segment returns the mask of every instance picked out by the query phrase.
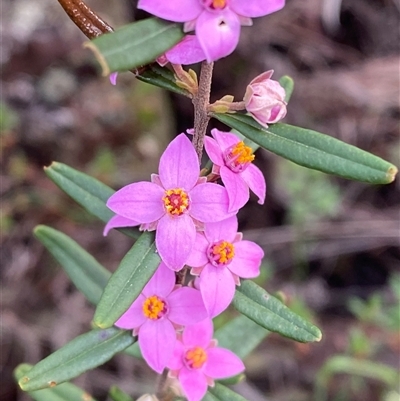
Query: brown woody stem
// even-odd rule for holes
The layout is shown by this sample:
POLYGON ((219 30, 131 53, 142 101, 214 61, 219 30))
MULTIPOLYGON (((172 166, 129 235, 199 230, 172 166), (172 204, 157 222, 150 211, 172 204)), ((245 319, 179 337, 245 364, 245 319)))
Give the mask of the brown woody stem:
MULTIPOLYGON (((89 39, 93 39, 103 34, 113 32, 114 29, 88 6, 83 0, 57 0, 69 17, 75 24, 89 39)), ((143 66, 130 71, 136 75, 139 74, 146 70, 148 66, 143 66)))
POLYGON ((213 67, 213 63, 208 63, 203 60, 201 67, 198 92, 192 101, 194 106, 194 130, 193 145, 201 163, 201 160, 204 143, 204 139, 210 118, 207 111, 209 105, 211 86, 213 67))
POLYGON ((95 13, 84 1, 80 0, 57 0, 70 18, 85 35, 90 39, 95 38, 105 33, 112 32, 113 28, 106 22, 95 13))

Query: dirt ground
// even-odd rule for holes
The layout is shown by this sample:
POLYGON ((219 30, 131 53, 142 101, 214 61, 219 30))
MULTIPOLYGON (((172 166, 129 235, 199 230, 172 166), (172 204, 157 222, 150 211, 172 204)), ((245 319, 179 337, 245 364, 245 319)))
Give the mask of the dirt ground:
MULTIPOLYGON (((62 193, 45 175, 42 168, 56 160, 92 175, 116 189, 128 183, 144 179, 157 170, 158 158, 168 142, 177 134, 191 127, 193 118, 192 104, 187 100, 139 82, 129 73, 121 74, 115 87, 102 77, 91 53, 82 47, 85 37, 69 19, 56 0, 2 0, 1 49, 1 196, 1 307, 0 401, 24 401, 30 398, 18 390, 12 378, 12 370, 21 362, 35 363, 79 334, 89 330, 93 309, 69 282, 65 274, 33 235, 32 230, 37 224, 46 224, 68 234, 112 271, 132 244, 131 240, 118 232, 102 237, 103 226, 62 193)), ((293 309, 314 321, 323 330, 323 340, 317 344, 300 344, 271 334, 246 361, 247 380, 235 388, 250 401, 304 401, 313 399, 316 379, 323 365, 334 355, 346 355, 399 369, 400 328, 379 323, 379 318, 396 305, 395 295, 389 284, 391 278, 400 273, 400 180, 385 186, 375 186, 317 174, 295 166, 266 151, 258 151, 257 162, 267 179, 267 202, 259 207, 254 198, 239 214, 240 227, 246 238, 257 241, 265 250, 266 261, 260 283, 270 292, 282 291, 293 309), (379 294, 381 305, 357 315, 349 305, 355 297, 370 301, 372 294, 379 294)), ((233 55, 216 63, 212 101, 230 93, 240 100, 249 81, 264 70, 275 69, 274 77, 289 75, 295 80, 295 90, 284 122, 316 130, 350 143, 400 165, 399 107, 399 24, 400 6, 397 0, 289 0, 281 12, 255 20, 253 28, 243 28, 240 45, 233 55)), ((155 375, 141 362, 121 354, 103 366, 74 380, 99 400, 106 400, 108 388, 115 383, 134 397, 152 391, 155 375)), ((392 390, 381 382, 339 372, 328 381, 329 400, 360 401, 388 400, 392 390)), ((87 2, 115 28, 144 15, 135 11, 134 1, 93 0, 87 2)))

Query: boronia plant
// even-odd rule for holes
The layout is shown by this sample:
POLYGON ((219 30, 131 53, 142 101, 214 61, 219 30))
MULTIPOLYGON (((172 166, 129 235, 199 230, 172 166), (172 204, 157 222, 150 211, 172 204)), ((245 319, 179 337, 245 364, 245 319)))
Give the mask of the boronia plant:
MULTIPOLYGON (((263 72, 249 83, 241 100, 237 102, 228 94, 213 104, 209 102, 213 63, 233 52, 238 43, 241 26, 250 26, 253 18, 265 16, 284 8, 284 0, 139 0, 137 7, 156 16, 121 27, 115 31, 81 1, 58 0, 70 17, 91 40, 84 45, 93 51, 106 76, 116 85, 118 72, 131 70, 138 79, 190 98, 194 107, 194 122, 187 132, 177 134, 160 158, 158 174, 152 174, 148 181, 129 183, 116 192, 97 180, 64 164, 55 162, 44 169, 49 178, 90 213, 105 222, 104 235, 116 228, 135 242, 112 275, 73 240, 57 230, 44 226, 36 227, 34 234, 58 261, 76 286, 96 308, 93 320, 94 329, 79 336, 34 366, 23 364, 14 371, 20 387, 36 400, 88 400, 92 398, 68 381, 88 370, 101 365, 120 352, 144 359, 153 370, 163 376, 153 394, 144 394, 139 400, 167 401, 185 398, 189 401, 239 401, 245 399, 228 388, 225 379, 234 384, 243 377, 245 367, 242 361, 271 331, 299 342, 319 341, 322 335, 319 329, 290 310, 283 303, 250 280, 258 276, 264 253, 260 246, 244 237, 238 230, 237 212, 248 202, 251 191, 262 205, 267 194, 263 173, 253 164, 256 150, 260 147, 303 166, 350 179, 385 185, 393 181, 397 172, 396 167, 374 155, 318 132, 281 123, 286 113, 293 87, 291 78, 284 76, 277 81, 272 79, 273 71, 263 72), (212 319, 222 313, 231 303, 241 314, 214 332, 212 319), (228 126, 225 131, 214 129, 206 136, 210 118, 216 119, 228 126), (199 62, 201 66, 199 79, 193 69, 185 70, 183 66, 199 62), (206 166, 200 166, 204 149, 210 161, 206 166)), ((132 400, 129 396, 113 387, 109 394, 115 401, 132 400)))

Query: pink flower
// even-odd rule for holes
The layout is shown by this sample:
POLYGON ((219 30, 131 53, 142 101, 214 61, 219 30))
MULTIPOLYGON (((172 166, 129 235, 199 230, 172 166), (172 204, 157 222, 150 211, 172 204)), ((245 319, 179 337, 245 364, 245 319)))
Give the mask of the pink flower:
POLYGON ((185 22, 184 31, 189 32, 195 30, 196 35, 205 54, 208 62, 213 61, 226 56, 233 52, 238 43, 240 34, 240 25, 252 25, 251 18, 264 16, 279 10, 284 6, 286 0, 171 0, 167 1, 163 0, 140 0, 137 7, 166 20, 177 22, 185 22))
POLYGON ((188 265, 193 267, 191 273, 195 275, 200 274, 197 284, 201 292, 205 306, 211 318, 219 314, 227 308, 233 299, 235 291, 235 284, 240 285, 239 277, 244 278, 253 278, 258 276, 260 272, 260 266, 264 253, 260 246, 255 243, 250 241, 242 240, 242 234, 237 232, 238 226, 237 216, 234 216, 218 223, 212 223, 206 224, 204 234, 199 232, 197 233, 195 245, 187 263, 188 265))
MULTIPOLYGON (((183 268, 194 244, 196 235, 196 226, 200 226, 204 223, 220 221, 229 217, 237 211, 228 212, 228 197, 226 189, 219 185, 211 183, 205 183, 205 178, 199 178, 199 163, 197 155, 190 141, 184 134, 180 134, 169 144, 160 159, 159 168, 159 175, 152 174, 151 182, 139 182, 125 186, 110 197, 107 203, 108 207, 119 216, 125 217, 125 223, 132 221, 142 225, 140 229, 151 230, 156 229, 156 246, 161 258, 168 267, 177 271, 183 268)), ((113 222, 109 223, 115 227, 118 222, 115 216, 113 222)))
POLYGON ((166 65, 169 62, 173 64, 188 65, 197 63, 205 60, 206 58, 204 53, 196 36, 194 35, 186 35, 180 42, 171 49, 161 56, 157 58, 157 62, 162 66, 166 65))
POLYGON ((229 200, 229 211, 237 210, 246 204, 249 198, 249 187, 259 198, 258 204, 263 204, 265 199, 266 189, 266 185, 265 180, 261 172, 252 162, 255 158, 250 147, 246 146, 238 137, 233 134, 213 129, 210 134, 215 138, 205 137, 205 148, 208 155, 214 164, 212 173, 219 174, 228 192, 229 200))
POLYGON ((175 274, 161 262, 159 267, 151 279, 144 288, 142 292, 129 308, 118 320, 115 324, 118 328, 133 330, 133 335, 139 335, 139 345, 143 356, 149 366, 160 374, 171 358, 176 341, 175 325, 187 325, 196 323, 206 318, 207 314, 199 290, 187 287, 175 287, 175 274))
POLYGON ((279 82, 270 79, 273 73, 273 69, 269 71, 265 72, 253 79, 247 87, 244 98, 245 106, 248 112, 263 126, 268 127, 268 124, 275 123, 284 118, 287 112, 285 98, 286 94, 285 89, 281 86, 279 82))
POLYGON ((199 323, 186 327, 181 337, 176 343, 175 349, 172 358, 167 365, 171 370, 169 375, 178 379, 185 395, 189 401, 200 401, 206 393, 208 385, 214 386, 214 379, 221 379, 233 376, 242 372, 245 368, 243 363, 238 356, 229 350, 217 346, 216 340, 212 340, 213 328, 210 318, 199 323))

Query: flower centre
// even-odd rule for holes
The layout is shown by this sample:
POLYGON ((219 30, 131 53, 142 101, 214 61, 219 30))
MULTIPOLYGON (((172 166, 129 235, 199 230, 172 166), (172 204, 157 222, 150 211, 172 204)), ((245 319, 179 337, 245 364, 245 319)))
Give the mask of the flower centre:
POLYGON ((148 318, 152 320, 157 320, 164 316, 167 311, 167 306, 165 302, 158 297, 154 295, 152 296, 147 298, 143 304, 143 314, 148 318))
POLYGON ((204 6, 210 10, 221 10, 225 8, 228 0, 201 0, 204 6))
POLYGON ((215 266, 225 265, 229 264, 232 260, 235 254, 234 249, 234 245, 227 241, 220 241, 209 247, 208 256, 211 264, 215 266))
POLYGON ((184 359, 187 366, 188 367, 193 369, 197 369, 202 367, 207 360, 207 355, 204 349, 200 347, 195 347, 193 348, 188 350, 185 354, 184 359))
POLYGON ((166 211, 171 215, 180 216, 188 210, 189 204, 189 198, 187 193, 183 190, 179 188, 174 189, 165 190, 165 195, 162 199, 164 203, 166 211))
POLYGON ((251 148, 251 147, 245 145, 242 140, 235 145, 232 146, 225 151, 225 160, 228 167, 234 172, 240 172, 244 171, 249 164, 253 161, 255 157, 251 148))

